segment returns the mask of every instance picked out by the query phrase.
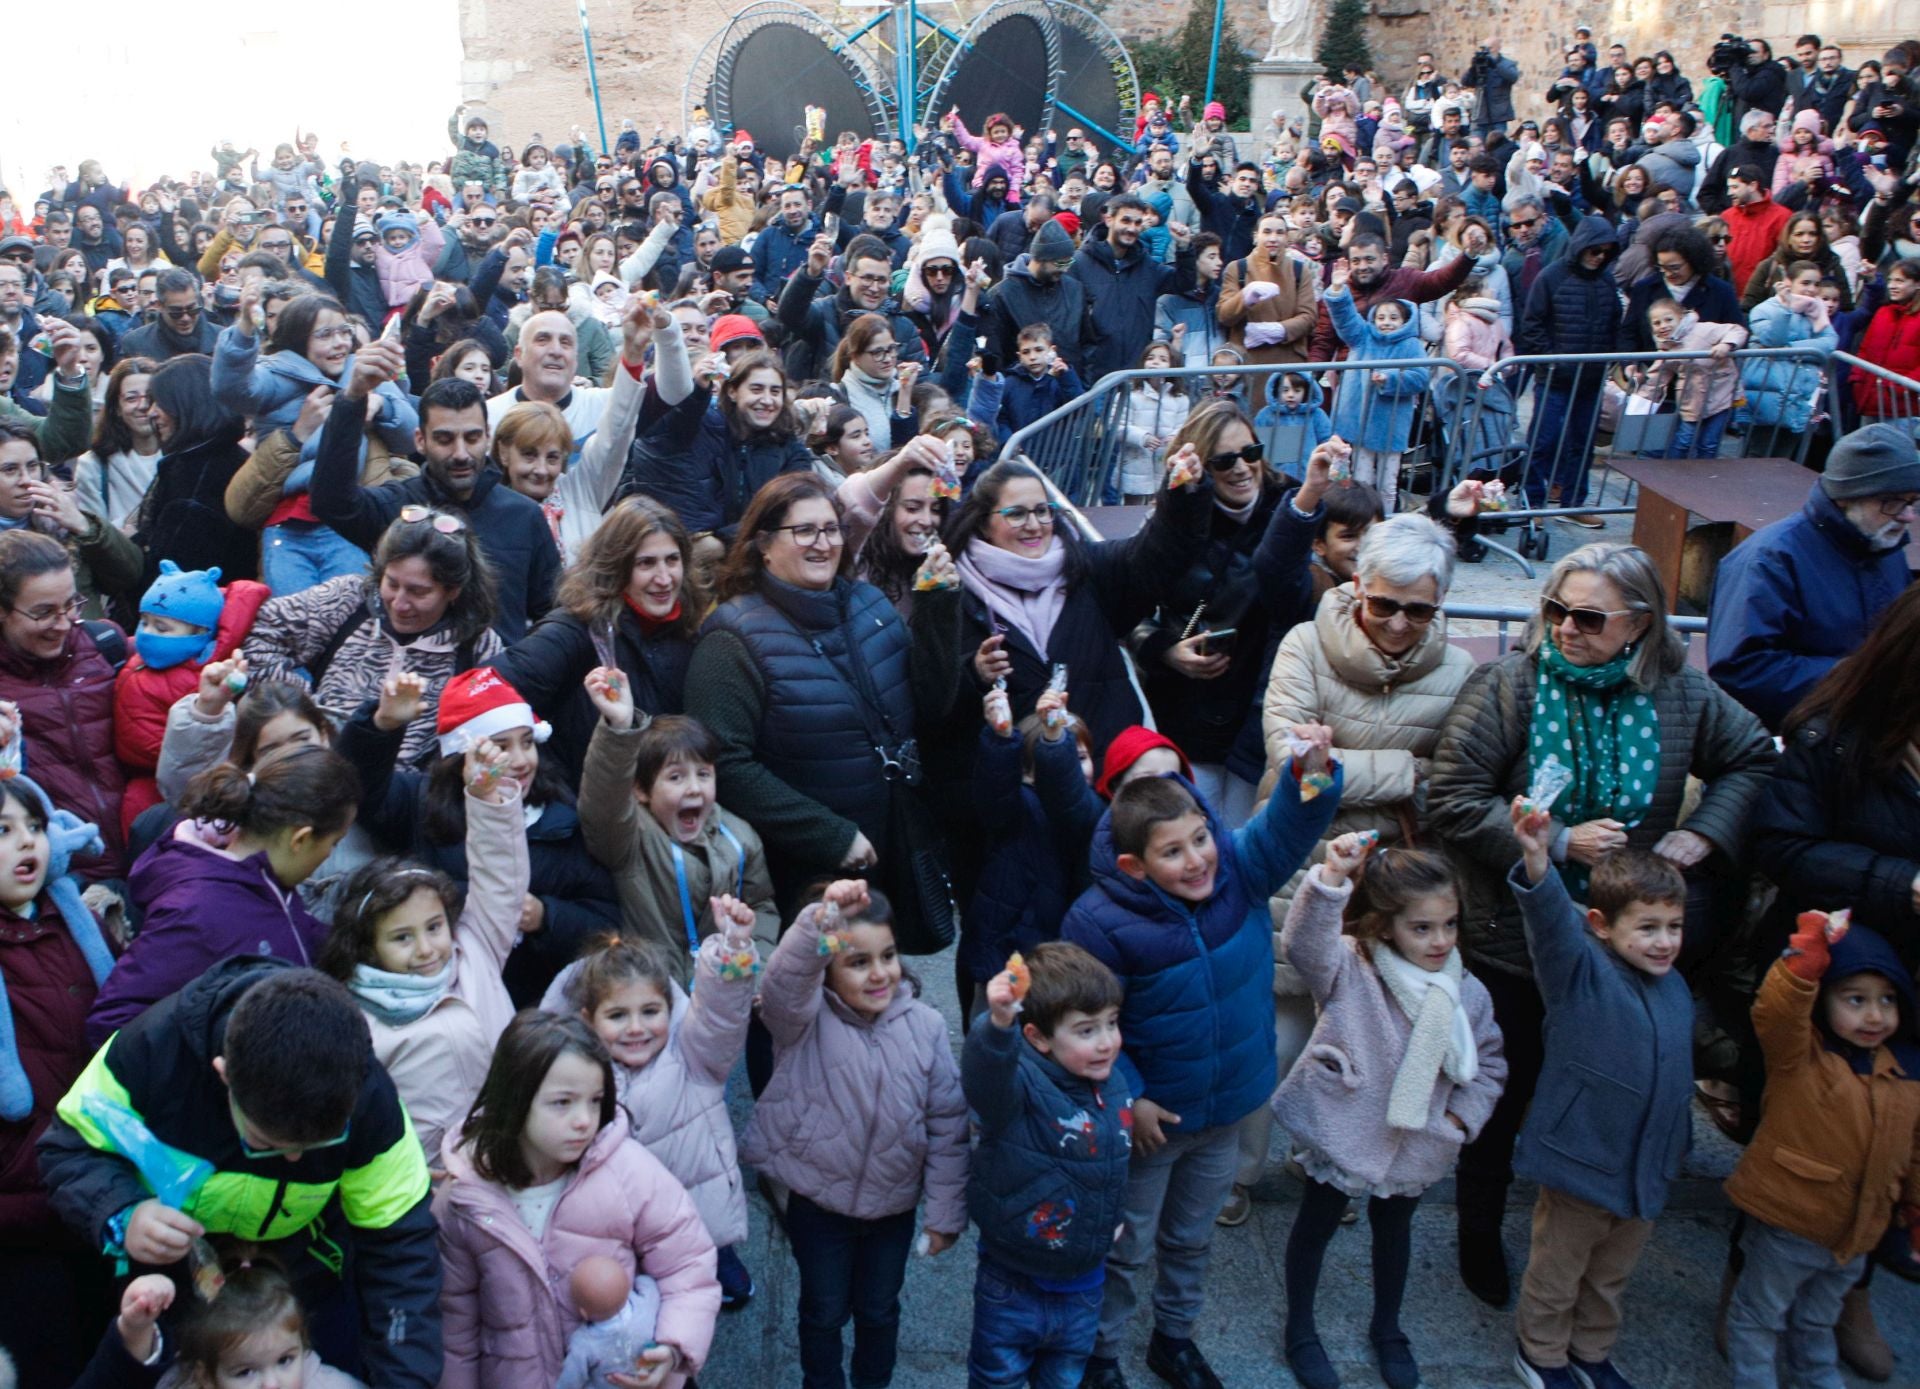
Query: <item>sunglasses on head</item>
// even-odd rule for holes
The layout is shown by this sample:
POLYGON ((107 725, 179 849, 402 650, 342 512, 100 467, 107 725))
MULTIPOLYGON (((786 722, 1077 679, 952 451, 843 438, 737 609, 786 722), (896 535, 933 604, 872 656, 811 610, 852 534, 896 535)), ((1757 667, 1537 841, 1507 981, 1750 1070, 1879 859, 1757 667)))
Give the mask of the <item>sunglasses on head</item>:
POLYGON ((1571 619, 1577 631, 1584 635, 1597 635, 1602 632, 1610 618, 1614 616, 1629 615, 1634 609, 1604 610, 1585 608, 1570 608, 1554 599, 1544 599, 1542 603, 1542 616, 1549 627, 1558 627, 1571 619))
POLYGON ((1439 606, 1435 603, 1420 601, 1404 602, 1382 596, 1364 594, 1364 599, 1367 615, 1376 621, 1385 622, 1402 615, 1413 625, 1424 626, 1431 623, 1439 611, 1439 606))
POLYGON ((1209 456, 1206 461, 1206 466, 1210 471, 1221 472, 1229 471, 1242 461, 1251 464, 1262 462, 1264 451, 1261 442, 1255 441, 1238 450, 1222 452, 1209 456))
POLYGON ((444 535, 454 535, 466 529, 466 520, 456 515, 435 510, 422 504, 409 504, 400 510, 398 519, 403 523, 411 524, 429 522, 435 531, 444 535))

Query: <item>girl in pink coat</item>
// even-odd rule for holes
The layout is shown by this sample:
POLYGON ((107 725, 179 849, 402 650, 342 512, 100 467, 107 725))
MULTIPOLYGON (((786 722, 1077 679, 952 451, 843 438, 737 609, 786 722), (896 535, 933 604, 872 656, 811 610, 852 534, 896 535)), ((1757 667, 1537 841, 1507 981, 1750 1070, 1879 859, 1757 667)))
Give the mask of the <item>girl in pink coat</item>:
POLYGON ((352 872, 341 890, 332 928, 317 960, 319 967, 347 985, 368 1018, 376 1057, 391 1075, 431 1166, 438 1169, 444 1136, 463 1120, 480 1091, 496 1043, 515 1013, 502 977, 504 962, 518 940, 520 919, 531 877, 520 786, 506 771, 507 754, 490 739, 483 738, 465 751, 466 849, 471 872, 463 910, 458 886, 444 873, 398 857, 377 858, 352 872))
POLYGON ((1463 970, 1457 942, 1461 893, 1447 860, 1418 850, 1388 849, 1367 863, 1375 836, 1366 831, 1330 841, 1324 862, 1308 872, 1293 900, 1281 936, 1286 961, 1305 978, 1320 1014, 1309 1043, 1275 1095, 1273 1107, 1309 1180, 1285 1251, 1286 1357, 1304 1389, 1322 1389, 1339 1384, 1317 1334, 1313 1307, 1324 1253, 1352 1197, 1366 1197, 1372 1234, 1373 1306, 1370 1335, 1383 1381, 1392 1389, 1413 1389, 1421 1376, 1398 1318, 1409 1267, 1411 1219, 1421 1193, 1452 1170, 1462 1146, 1485 1124, 1504 1085, 1506 1067, 1487 989, 1463 970), (1357 892, 1351 882, 1366 867, 1357 892))
POLYGON ((748 1237, 748 1213, 726 1093, 729 1075, 744 1049, 761 964, 752 937, 755 916, 752 908, 728 895, 710 899, 716 931, 705 938, 695 957, 691 995, 676 982, 661 943, 614 938, 560 973, 542 1000, 543 1011, 578 1014, 612 1053, 620 1101, 631 1119, 632 1133, 687 1189, 717 1246, 724 1307, 744 1306, 754 1291, 751 1276, 734 1248, 748 1237))
POLYGON ((1011 118, 997 111, 987 118, 983 137, 970 134, 957 108, 953 107, 942 122, 960 144, 975 154, 975 165, 971 186, 975 189, 982 187, 989 168, 997 165, 1008 177, 1008 205, 1019 205, 1025 178, 1025 154, 1016 136, 1011 118))
POLYGON ((630 1135, 627 1117, 619 1111, 612 1061, 604 1045, 580 1018, 525 1011, 503 1033, 480 1095, 461 1130, 448 1136, 443 1155, 450 1178, 433 1200, 443 1264, 442 1310, 445 1357, 441 1389, 518 1389, 555 1383, 565 1361, 569 1337, 582 1320, 566 1294, 572 1269, 590 1255, 611 1256, 632 1277, 643 1273, 655 1281, 660 1299, 654 1341, 631 1380, 638 1389, 676 1389, 701 1367, 709 1349, 720 1302, 713 1243, 684 1187, 630 1135))
POLYGON ((838 1389, 844 1382, 841 1332, 850 1317, 855 1324, 851 1377, 856 1384, 886 1385, 894 1371, 902 1285, 919 1202, 926 1196, 924 1251, 938 1255, 951 1246, 966 1227, 967 1107, 943 1017, 917 998, 895 948, 890 905, 860 880, 831 883, 820 902, 805 908, 780 941, 761 981, 761 1016, 775 1043, 776 1071, 757 1104, 741 1144, 741 1158, 789 1190, 784 1222, 799 1270, 800 1359, 806 1389, 838 1389))

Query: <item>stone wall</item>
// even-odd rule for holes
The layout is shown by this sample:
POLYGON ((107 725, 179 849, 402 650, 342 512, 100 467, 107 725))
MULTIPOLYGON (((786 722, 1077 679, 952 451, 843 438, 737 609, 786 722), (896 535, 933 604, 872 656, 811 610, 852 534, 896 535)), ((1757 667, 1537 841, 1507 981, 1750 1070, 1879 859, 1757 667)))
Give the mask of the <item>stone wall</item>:
MULTIPOLYGON (((1561 54, 1576 22, 1589 22, 1601 47, 1617 39, 1636 54, 1668 48, 1689 74, 1702 74, 1704 57, 1724 29, 1767 38, 1778 47, 1810 29, 1847 48, 1850 60, 1879 53, 1900 37, 1920 35, 1914 0, 1599 0, 1554 5, 1538 0, 1374 0, 1372 30, 1377 71, 1397 88, 1409 81, 1416 52, 1431 49, 1445 72, 1461 72, 1477 43, 1495 34, 1523 69, 1518 101, 1523 114, 1542 115, 1544 89, 1562 66, 1561 54)), ((560 140, 574 123, 592 130, 593 110, 575 0, 460 0, 463 97, 488 113, 499 136, 519 146, 536 131, 549 141, 560 140)), ((678 128, 685 81, 702 47, 740 5, 734 0, 587 0, 610 139, 623 116, 632 116, 645 134, 657 124, 678 128)), ((1111 0, 1104 17, 1125 39, 1165 33, 1186 12, 1182 0, 1111 0)), ((1259 54, 1269 37, 1265 0, 1228 0, 1229 11, 1244 42, 1259 54)), ((823 0, 803 1, 848 31, 874 16, 871 9, 841 9, 823 0)), ((979 0, 929 10, 945 23, 963 22, 985 7, 979 0)))

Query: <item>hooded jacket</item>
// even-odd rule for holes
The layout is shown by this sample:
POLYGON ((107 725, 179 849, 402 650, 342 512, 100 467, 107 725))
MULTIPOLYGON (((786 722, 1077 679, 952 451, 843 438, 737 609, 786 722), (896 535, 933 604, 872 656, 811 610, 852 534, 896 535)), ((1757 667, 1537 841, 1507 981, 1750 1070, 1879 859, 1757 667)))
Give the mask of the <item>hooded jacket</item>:
POLYGON ((327 926, 308 911, 297 890, 280 885, 264 852, 242 858, 202 842, 192 821, 183 821, 142 855, 128 875, 129 890, 142 915, 141 929, 103 988, 88 1019, 87 1040, 96 1047, 150 1005, 189 984, 218 963, 239 956, 269 956, 303 966, 311 965, 327 933, 327 926))
POLYGON ((1384 941, 1365 943, 1342 933, 1342 914, 1354 890, 1351 881, 1331 887, 1317 867, 1308 872, 1289 909, 1281 938, 1285 961, 1305 979, 1318 1015, 1308 1044, 1272 1099, 1273 1112, 1295 1145, 1323 1157, 1356 1182, 1405 1194, 1432 1185, 1453 1170, 1462 1146, 1480 1133, 1504 1088, 1507 1066, 1488 991, 1471 973, 1458 979, 1460 1005, 1471 1023, 1479 1069, 1473 1081, 1459 1085, 1441 1070, 1429 1098, 1425 1126, 1417 1130, 1392 1127, 1388 1121, 1389 1099, 1413 1037, 1413 1022, 1382 980, 1373 959, 1392 947, 1384 941))
POLYGON ((1770 967, 1754 1006, 1754 1027, 1766 1060, 1767 1083, 1759 1127, 1725 1187, 1730 1200, 1745 1213, 1830 1250, 1840 1264, 1874 1249, 1884 1235, 1896 1205, 1920 1206, 1920 1045, 1916 1045, 1916 994, 1913 978, 1886 940, 1865 926, 1855 926, 1831 947, 1829 966, 1820 982, 1802 979, 1783 958, 1770 967), (1866 1053, 1839 1040, 1818 1021, 1821 991, 1865 971, 1883 976, 1892 984, 1899 998, 1900 1025, 1893 1039, 1866 1053))
MULTIPOLYGON (((236 324, 221 330, 214 349, 210 383, 217 399, 229 412, 251 419, 257 439, 294 425, 308 396, 317 386, 339 391, 346 383, 354 365, 350 354, 337 377, 329 377, 302 353, 289 350, 261 354, 261 341, 236 324)), ((406 392, 394 383, 382 383, 375 391, 381 400, 381 409, 372 427, 393 454, 404 456, 413 450, 418 416, 406 392)), ((315 432, 304 451, 309 463, 318 450, 321 436, 315 432)))
MULTIPOLYGON (((1605 353, 1617 351, 1621 317, 1620 300, 1610 263, 1619 254, 1616 230, 1602 216, 1590 215, 1575 229, 1564 256, 1540 272, 1526 298, 1514 336, 1515 345, 1525 355, 1605 353), (1581 261, 1587 250, 1601 248, 1608 253, 1598 268, 1589 268, 1581 261)), ((1576 364, 1552 367, 1547 376, 1556 386, 1571 386, 1581 370, 1576 364)))
POLYGON ((360 1310, 361 1350, 371 1382, 403 1389, 433 1389, 441 1370, 441 1267, 435 1248, 427 1165, 385 1069, 369 1060, 342 1144, 307 1149, 296 1162, 277 1155, 247 1158, 232 1118, 229 1092, 211 1066, 224 1053, 227 1022, 239 997, 268 974, 292 967, 283 961, 244 957, 220 963, 128 1024, 100 1049, 62 1100, 40 1144, 41 1167, 55 1210, 93 1249, 111 1249, 110 1220, 153 1193, 91 1115, 91 1102, 116 1103, 130 1110, 161 1143, 210 1163, 214 1173, 187 1200, 183 1210, 216 1235, 231 1235, 262 1244, 283 1264, 303 1301, 313 1306, 338 1293, 343 1244, 350 1245, 353 1284, 360 1310))
MULTIPOLYGON (((1820 363, 1753 359, 1742 364, 1742 384, 1751 418, 1758 425, 1780 427, 1797 436, 1808 428, 1824 374, 1820 363)), ((1822 360, 1838 346, 1837 333, 1823 307, 1816 316, 1811 305, 1786 304, 1773 294, 1751 310, 1749 346, 1756 348, 1792 348, 1819 354, 1822 360)))
POLYGON ((154 778, 170 709, 182 697, 197 691, 200 674, 208 662, 228 659, 237 652, 259 610, 271 594, 265 585, 243 579, 225 587, 225 604, 213 634, 214 646, 204 661, 186 661, 163 670, 150 669, 136 650, 116 676, 113 703, 114 754, 129 773, 121 809, 122 830, 130 834, 133 821, 140 813, 163 799, 154 778))
POLYGON ((1639 165, 1646 171, 1653 187, 1674 189, 1686 200, 1691 200, 1700 171, 1701 157, 1700 147, 1688 138, 1676 136, 1649 148, 1637 158, 1639 165))
POLYGON ((1122 1057, 1116 1068, 1132 1094, 1182 1117, 1177 1131, 1188 1134, 1235 1123, 1269 1100, 1277 1085, 1271 928, 1266 901, 1296 870, 1330 824, 1341 794, 1342 770, 1335 766, 1334 787, 1303 803, 1297 778, 1285 775, 1263 809, 1245 826, 1229 833, 1196 792, 1219 855, 1212 893, 1203 903, 1190 903, 1120 869, 1109 812, 1096 829, 1090 856, 1094 883, 1069 910, 1061 937, 1087 950, 1116 974, 1127 992, 1121 1011, 1122 1057))
POLYGON ((829 958, 819 950, 823 909, 817 904, 802 911, 778 945, 760 982, 762 1021, 772 1035, 776 1056, 774 1076, 755 1105, 739 1149, 742 1160, 831 1212, 863 1221, 912 1211, 925 1198, 924 1229, 949 1234, 964 1232, 968 1131, 964 1096, 943 1017, 916 997, 912 984, 902 978, 885 1012, 877 1017, 855 1012, 824 983, 829 958))
MULTIPOLYGON (((1345 387, 1336 394, 1332 416, 1334 433, 1362 448, 1384 453, 1399 453, 1407 448, 1418 403, 1426 391, 1432 373, 1424 366, 1351 373, 1345 387)), ((1424 362, 1427 354, 1418 334, 1419 320, 1416 306, 1409 300, 1398 300, 1405 321, 1397 328, 1385 333, 1375 327, 1370 318, 1380 301, 1376 300, 1363 317, 1342 285, 1329 290, 1323 301, 1336 331, 1347 345, 1350 359, 1365 361, 1403 360, 1424 362)))
POLYGON ((439 1389, 517 1389, 556 1383, 579 1317, 566 1291, 568 1273, 587 1257, 611 1257, 630 1279, 643 1273, 655 1280, 661 1300, 653 1340, 680 1351, 686 1371, 667 1378, 664 1389, 679 1389, 702 1366, 709 1350, 720 1303, 714 1244, 685 1188, 629 1133, 625 1114, 615 1113, 569 1175, 542 1238, 536 1240, 516 1211, 508 1189, 477 1174, 470 1150, 451 1134, 442 1155, 451 1180, 440 1188, 433 1203, 444 1270, 445 1362, 439 1389))
POLYGON ((1027 254, 1014 259, 1001 282, 991 290, 985 309, 987 349, 1009 364, 1017 361, 1017 339, 1020 329, 1031 324, 1044 324, 1052 331, 1054 348, 1076 373, 1085 376, 1088 344, 1088 288, 1072 274, 1064 274, 1047 284, 1034 277, 1027 254))
POLYGON ((1799 512, 1765 527, 1734 548, 1720 564, 1715 581, 1707 642, 1708 672, 1716 683, 1773 729, 1782 729, 1787 716, 1840 659, 1855 652, 1911 580, 1903 546, 1877 551, 1817 482, 1799 512))
POLYGON ((784 219, 777 216, 768 222, 755 237, 751 253, 754 269, 750 293, 757 301, 772 302, 779 298, 790 276, 806 263, 809 248, 821 231, 820 223, 810 214, 798 229, 790 227, 784 219))
MULTIPOLYGON (((717 966, 725 953, 720 936, 713 935, 692 955, 692 993, 671 982, 669 1033, 664 1046, 643 1069, 613 1063, 619 1100, 631 1122, 631 1134, 685 1187, 715 1245, 726 1248, 749 1238, 748 1210, 726 1095, 728 1078, 744 1049, 758 980, 754 974, 722 979, 717 966)), ((571 992, 583 965, 577 961, 556 978, 539 1005, 545 1011, 562 1015, 578 1012, 571 992)))
POLYGON ((980 1140, 972 1154, 967 1192, 969 1213, 980 1232, 983 1259, 1026 1276, 1061 1282, 1087 1276, 1102 1265, 1122 1220, 1132 1142, 1132 1100, 1118 1069, 1105 1083, 1076 1076, 1026 1041, 1017 1025, 1004 1029, 983 1018, 972 1027, 963 1049, 962 1078, 968 1103, 979 1125, 980 1140))

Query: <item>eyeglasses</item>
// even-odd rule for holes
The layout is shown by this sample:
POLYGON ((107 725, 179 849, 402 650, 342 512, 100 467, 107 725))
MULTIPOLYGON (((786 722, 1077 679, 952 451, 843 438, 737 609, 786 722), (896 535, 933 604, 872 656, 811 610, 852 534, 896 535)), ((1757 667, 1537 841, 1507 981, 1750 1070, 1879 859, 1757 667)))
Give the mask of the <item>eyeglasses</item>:
POLYGON ((843 527, 836 523, 802 523, 771 528, 776 531, 785 531, 790 533, 796 546, 806 549, 823 539, 830 545, 841 544, 843 537, 843 527))
POLYGON ((1437 604, 1422 601, 1404 602, 1382 596, 1366 594, 1364 599, 1367 615, 1376 621, 1385 622, 1397 616, 1404 616, 1408 622, 1416 626, 1425 626, 1431 623, 1440 609, 1437 604))
POLYGON ((1522 230, 1537 225, 1544 219, 1536 216, 1529 218, 1514 218, 1510 220, 1509 225, 1512 230, 1522 230))
POLYGON ((234 1101, 229 1095, 229 1108, 240 1148, 244 1156, 251 1160, 292 1157, 319 1150, 341 1146, 348 1142, 351 1132, 351 1120, 337 1137, 309 1144, 259 1148, 251 1145, 247 1140, 251 1127, 234 1101))
POLYGON ((55 605, 47 605, 28 610, 13 608, 7 610, 24 618, 30 623, 41 626, 53 624, 64 618, 70 621, 78 618, 85 605, 85 600, 76 593, 63 603, 55 605))
POLYGON ((884 286, 890 281, 890 274, 860 274, 850 276, 849 279, 854 283, 867 286, 884 286))
POLYGON ((477 216, 471 216, 467 220, 470 225, 481 227, 489 227, 495 224, 497 219, 492 216, 481 217, 477 216))
POLYGON ((1209 456, 1205 463, 1209 470, 1215 472, 1227 472, 1243 461, 1250 464, 1262 461, 1264 454, 1263 445, 1257 441, 1235 451, 1227 451, 1209 456))
POLYGON ((28 480, 45 481, 49 473, 46 464, 40 461, 27 462, 15 461, 0 465, 0 479, 10 483, 18 480, 24 475, 28 480))
POLYGON ((464 531, 467 527, 466 519, 450 513, 439 511, 421 504, 409 504, 401 508, 398 518, 401 523, 412 524, 428 522, 437 533, 450 536, 464 531))
POLYGON ((1882 497, 1878 502, 1878 509, 1881 515, 1889 519, 1895 519, 1920 506, 1920 497, 1912 496, 1882 497))
POLYGON ((1031 523, 1050 528, 1055 522, 1058 506, 1050 501, 1034 506, 1010 506, 997 509, 995 513, 1001 517, 1013 528, 1018 529, 1031 523))
POLYGON ((165 306, 160 311, 163 317, 178 320, 190 320, 199 316, 203 310, 196 303, 178 306, 165 306))
POLYGON ((257 243, 257 249, 263 252, 286 252, 292 249, 293 243, 291 239, 276 239, 274 240, 263 240, 257 243))
POLYGON ((865 349, 862 355, 868 355, 878 358, 890 358, 897 357, 899 350, 898 344, 890 343, 882 345, 872 345, 865 349))
POLYGON ((1602 610, 1587 608, 1570 608, 1554 599, 1545 599, 1542 603, 1542 614, 1547 626, 1557 627, 1571 619, 1577 631, 1585 635, 1598 635, 1611 617, 1631 614, 1636 609, 1602 610))
POLYGON ((351 325, 342 324, 322 329, 314 329, 310 336, 314 341, 323 342, 346 340, 351 340, 353 336, 353 330, 351 325))

